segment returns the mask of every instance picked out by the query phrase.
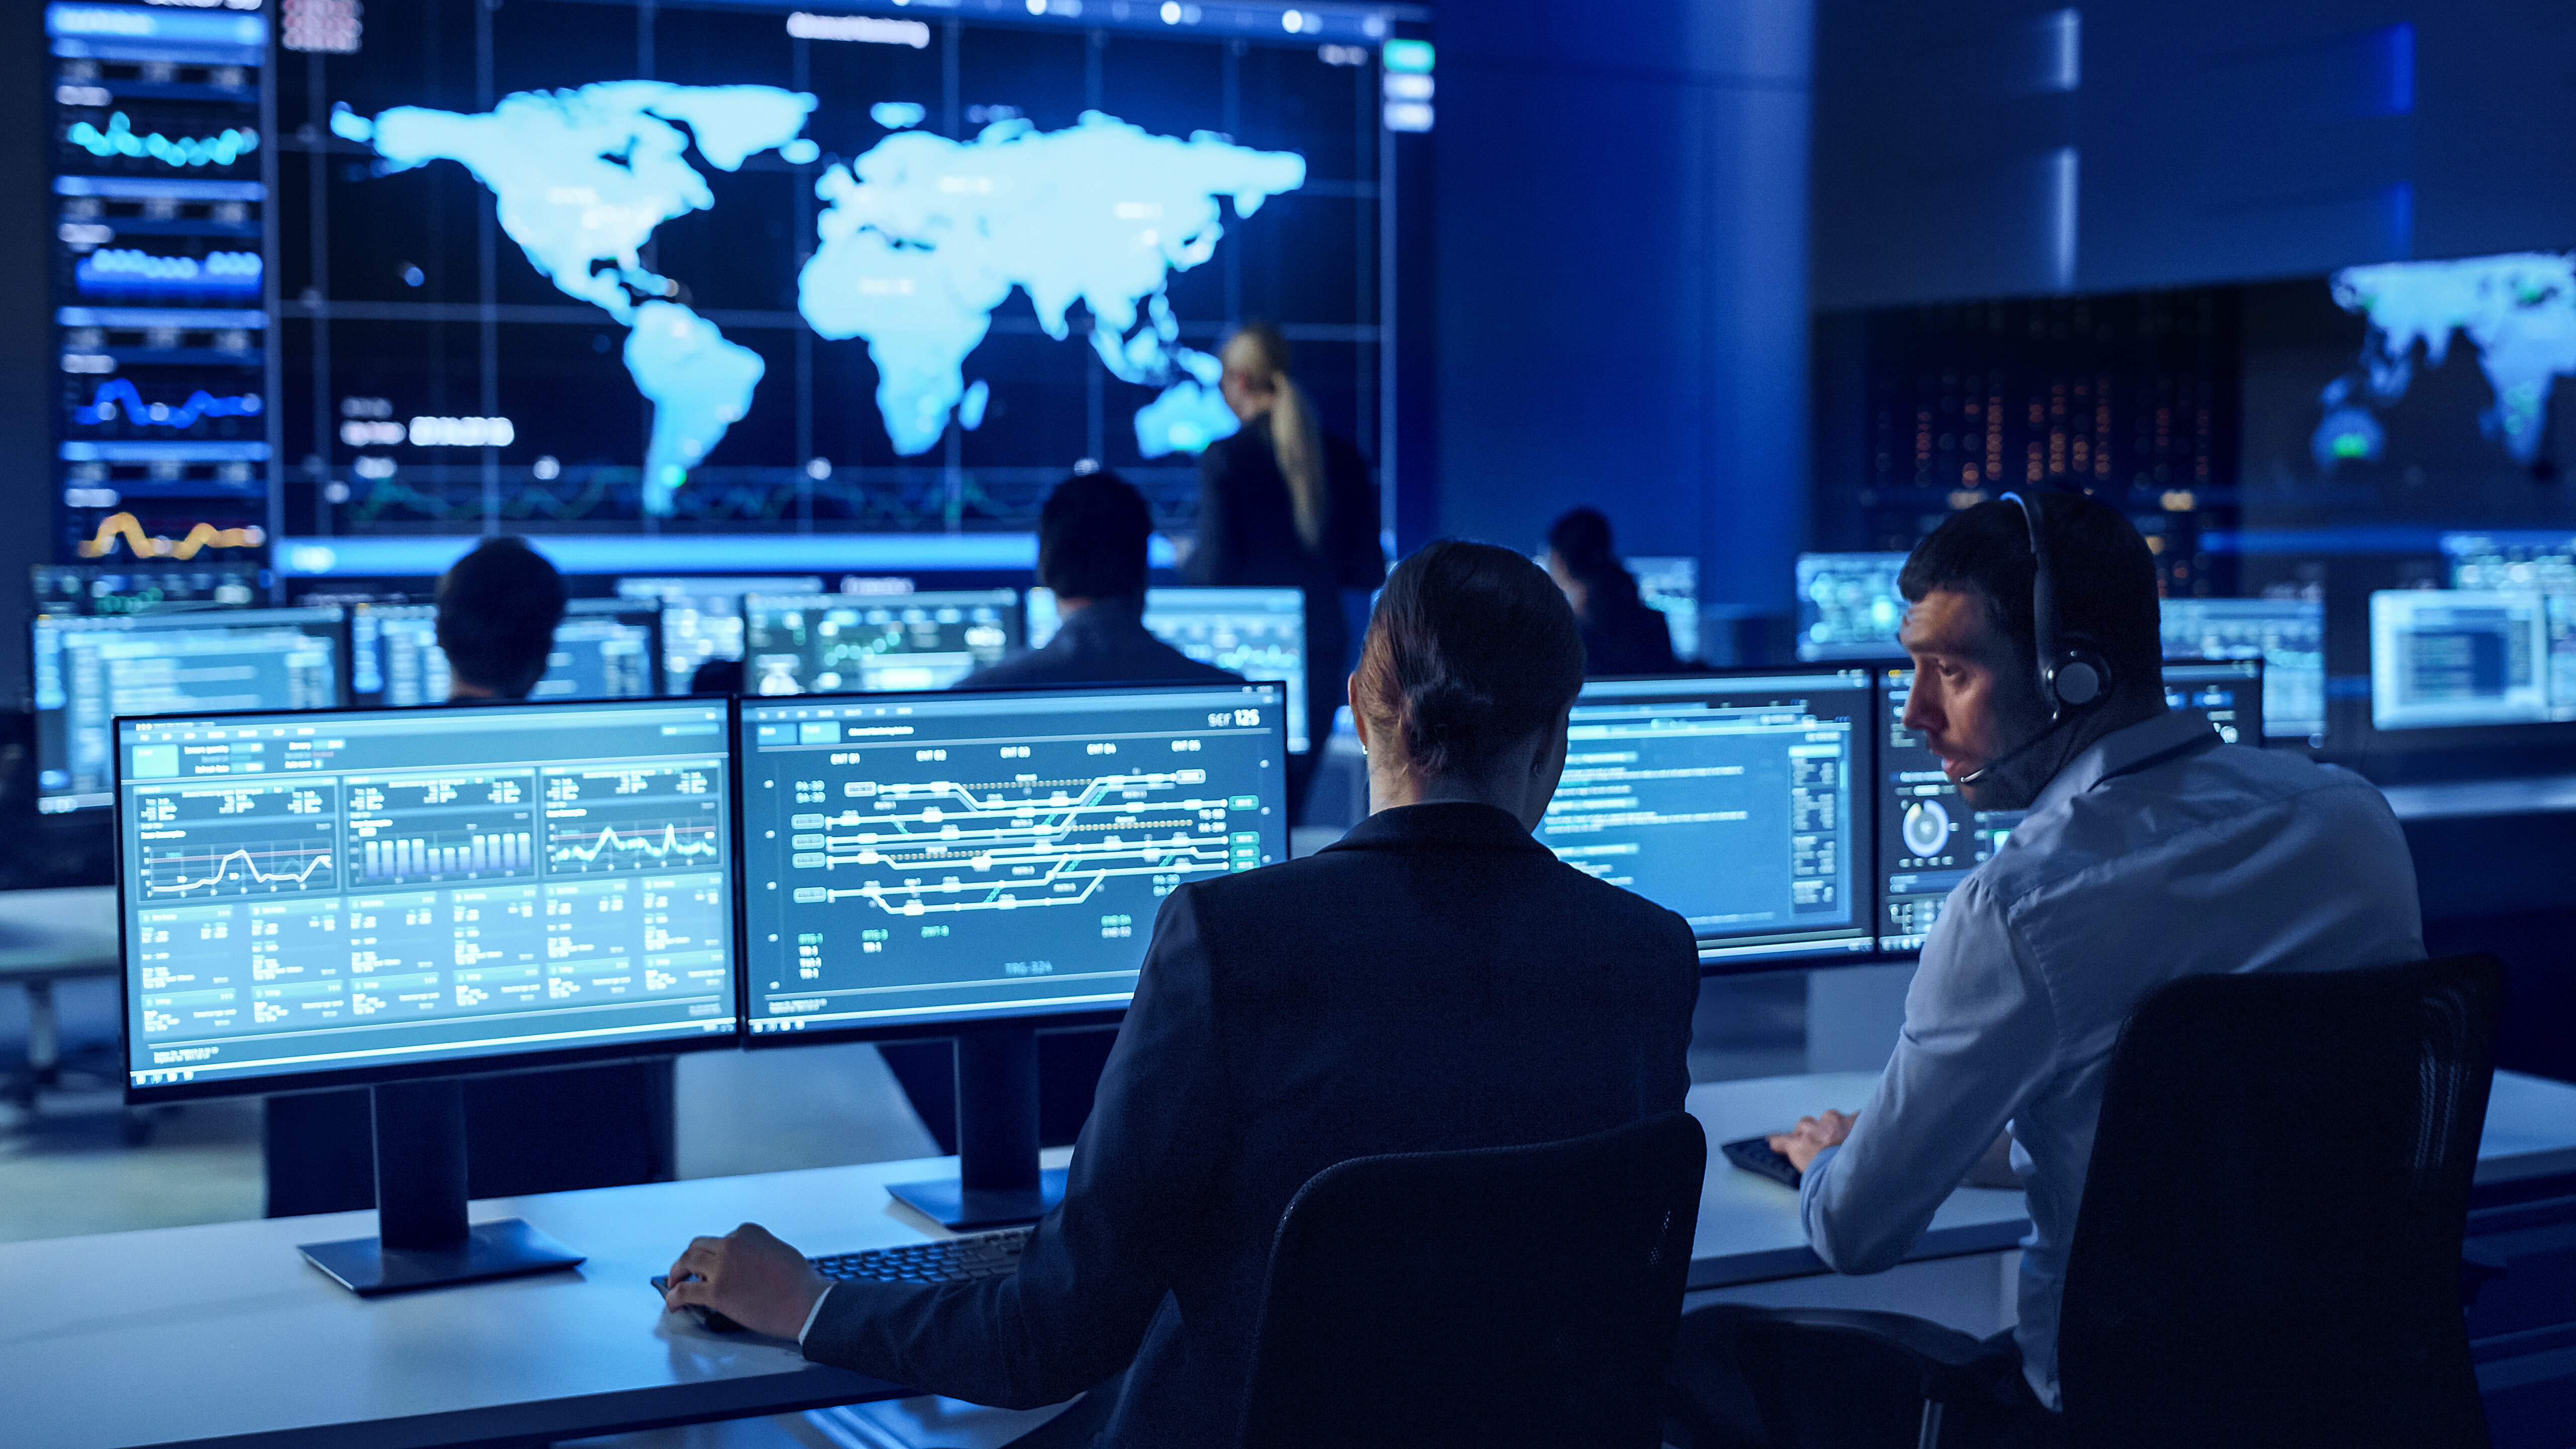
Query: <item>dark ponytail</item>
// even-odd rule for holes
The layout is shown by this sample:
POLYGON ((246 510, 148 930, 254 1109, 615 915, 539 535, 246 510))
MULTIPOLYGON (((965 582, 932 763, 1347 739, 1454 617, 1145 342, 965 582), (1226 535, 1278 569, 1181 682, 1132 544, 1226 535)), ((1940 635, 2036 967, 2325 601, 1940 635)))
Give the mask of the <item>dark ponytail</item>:
POLYGON ((1354 705, 1367 716, 1373 738, 1400 744, 1408 769, 1418 775, 1475 774, 1491 767, 1505 751, 1551 724, 1572 701, 1581 685, 1585 655, 1577 622, 1560 589, 1527 557, 1490 545, 1441 540, 1408 557, 1389 575, 1370 623, 1356 674, 1354 705))

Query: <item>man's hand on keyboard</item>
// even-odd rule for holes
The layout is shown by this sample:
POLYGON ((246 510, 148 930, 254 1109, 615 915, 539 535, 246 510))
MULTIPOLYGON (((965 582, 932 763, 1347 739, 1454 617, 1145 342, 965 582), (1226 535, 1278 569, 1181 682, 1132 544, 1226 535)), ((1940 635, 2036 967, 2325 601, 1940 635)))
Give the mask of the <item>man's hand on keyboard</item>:
POLYGON ((757 1224, 745 1224, 722 1238, 698 1237, 670 1268, 666 1306, 673 1309, 692 1304, 708 1307, 755 1332, 790 1339, 798 1338, 815 1304, 830 1284, 799 1252, 757 1224))
POLYGON ((1846 1114, 1828 1109, 1819 1116, 1802 1117, 1793 1131, 1769 1136, 1769 1145, 1788 1160, 1802 1175, 1825 1148, 1839 1145, 1845 1141, 1857 1119, 1858 1113, 1846 1114))

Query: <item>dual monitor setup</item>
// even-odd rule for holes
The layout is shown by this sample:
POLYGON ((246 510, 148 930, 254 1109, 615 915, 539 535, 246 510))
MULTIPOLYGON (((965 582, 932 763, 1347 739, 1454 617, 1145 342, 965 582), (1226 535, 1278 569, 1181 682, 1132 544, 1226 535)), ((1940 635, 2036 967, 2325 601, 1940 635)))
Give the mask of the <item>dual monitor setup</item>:
MULTIPOLYGON (((367 601, 253 609, 247 585, 236 597, 160 601, 154 610, 77 612, 81 597, 51 598, 32 626, 37 801, 47 813, 106 807, 111 802, 111 720, 132 715, 442 705, 450 694, 450 668, 436 642, 434 605, 367 601)), ((742 659, 745 694, 756 697, 946 689, 981 667, 1051 638, 1058 622, 1051 595, 1005 588, 876 594, 824 592, 820 577, 621 579, 616 597, 573 599, 556 631, 548 670, 531 695, 547 702, 684 695, 698 666, 715 659, 742 659)), ((1187 655, 1254 679, 1279 681, 1290 698, 1289 749, 1308 752, 1303 596, 1292 588, 1156 588, 1148 596, 1145 625, 1187 655)))

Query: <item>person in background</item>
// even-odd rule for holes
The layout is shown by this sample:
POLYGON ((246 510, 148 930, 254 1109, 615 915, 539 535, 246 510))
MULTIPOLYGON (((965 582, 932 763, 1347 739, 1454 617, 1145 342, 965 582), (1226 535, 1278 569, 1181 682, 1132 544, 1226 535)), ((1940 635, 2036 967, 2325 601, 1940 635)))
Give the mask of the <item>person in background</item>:
POLYGON ((1366 459, 1348 441, 1322 431, 1311 399, 1290 373, 1291 348, 1274 326, 1255 321, 1238 329, 1222 347, 1221 392, 1243 427, 1203 450, 1196 541, 1181 570, 1188 583, 1211 586, 1294 586, 1304 591, 1309 754, 1290 757, 1291 814, 1301 810, 1305 787, 1325 746, 1339 701, 1324 683, 1348 669, 1350 641, 1340 591, 1376 589, 1386 577, 1378 496, 1366 459))
POLYGON ((1596 508, 1579 507, 1560 516, 1548 529, 1548 571, 1569 599, 1580 622, 1587 653, 1586 673, 1595 677, 1672 672, 1677 666, 1665 615, 1644 603, 1636 580, 1615 553, 1609 519, 1596 508))
MULTIPOLYGON (((1890 1062, 1865 1108, 1805 1118, 1770 1144, 1801 1171, 1801 1216, 1813 1250, 1838 1273, 1891 1269, 1921 1240, 1938 1207, 2009 1126, 2011 1167, 2027 1194, 2032 1230, 2021 1246, 2017 1326, 1990 1342, 1996 1403, 1972 1405, 1993 1432, 1963 1442, 2050 1445, 2062 1440, 2056 1352, 2059 1306, 2113 1051, 2127 1017, 2159 986, 2193 974, 2384 967, 2424 957, 2417 886, 2409 848, 2385 798, 2365 780, 2290 752, 2223 744, 2202 715, 2168 709, 2162 688, 2157 569, 2146 543, 2118 509, 2073 493, 1989 501, 1954 514, 1914 549, 1899 578, 1909 608, 1900 638, 1916 669, 1905 717, 1976 810, 2027 810, 2005 845, 1956 885, 1927 935, 1890 1062), (2045 548, 2053 587, 2054 659, 2038 657, 2034 539, 2045 548)), ((1702 1309, 1686 1316, 1675 1382, 1716 1423, 1795 1422, 1801 1443, 1848 1442, 1862 1427, 1833 1424, 1825 1399, 1761 1404, 1764 1388, 1731 1369, 1748 1309, 1702 1309)), ((1868 1374, 1820 1339, 1808 1353, 1818 1384, 1868 1374)))
POLYGON ((670 1305, 704 1304, 759 1332, 800 1340, 806 1358, 977 1403, 1034 1408, 1089 1390, 1080 1404, 1023 1439, 1023 1445, 1209 1446, 1238 1436, 1271 1242, 1288 1200, 1321 1169, 1356 1156, 1546 1142, 1607 1130, 1682 1106, 1698 973, 1695 938, 1681 917, 1562 863, 1531 835, 1562 775, 1583 653, 1570 608, 1536 565, 1506 549, 1444 540, 1407 559, 1387 582, 1347 691, 1368 753, 1371 816, 1316 856, 1181 885, 1166 898, 1094 1112, 1076 1147, 1065 1201, 1038 1224, 1012 1277, 962 1284, 831 1283, 759 1226, 693 1241, 670 1270, 670 1305))
POLYGON ((1153 526, 1148 503, 1136 489, 1112 472, 1098 471, 1068 477, 1050 493, 1039 515, 1037 582, 1054 595, 1058 632, 1044 647, 977 670, 963 683, 972 688, 1155 682, 1244 683, 1241 676, 1192 660, 1156 637, 1142 623, 1148 579, 1148 548, 1153 526))
POLYGON ((737 695, 742 694, 745 674, 741 659, 712 658, 703 662, 693 671, 688 691, 692 695, 737 695))
POLYGON ((438 581, 435 637, 448 662, 451 680, 450 701, 525 699, 546 672, 555 632, 566 607, 566 588, 556 567, 518 536, 490 537, 455 563, 438 581))

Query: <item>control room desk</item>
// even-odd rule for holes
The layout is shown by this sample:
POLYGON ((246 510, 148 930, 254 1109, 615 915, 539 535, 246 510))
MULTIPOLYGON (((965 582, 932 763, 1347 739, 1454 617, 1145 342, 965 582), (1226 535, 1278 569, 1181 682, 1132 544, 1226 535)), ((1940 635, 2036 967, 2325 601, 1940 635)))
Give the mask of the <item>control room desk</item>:
MULTIPOLYGON (((891 1210, 883 1185, 954 1170, 951 1160, 881 1164, 544 1195, 477 1204, 477 1220, 517 1214, 591 1257, 580 1270, 363 1302, 301 1262, 295 1244, 372 1233, 372 1213, 268 1220, 0 1245, 0 1281, 10 1284, 10 1311, 0 1329, 0 1436, 14 1449, 103 1449, 257 1437, 261 1444, 396 1449, 510 1438, 567 1438, 670 1423, 777 1413, 904 1394, 895 1386, 811 1364, 776 1341, 710 1335, 659 1311, 645 1280, 666 1267, 690 1235, 759 1219, 810 1251, 843 1251, 916 1240, 922 1233, 891 1210)), ((1789 1190, 1732 1170, 1714 1150, 1689 1283, 1704 1289, 1817 1273, 1789 1190)), ((2482 1182, 2576 1170, 2576 1087, 2500 1073, 2482 1153, 2482 1182)), ((1873 1083, 1867 1073, 1703 1085, 1689 1099, 1714 1143, 1754 1134, 1826 1105, 1857 1106, 1873 1083)), ((1942 1209, 1918 1259, 2004 1250, 2025 1230, 2019 1193, 1961 1189, 1942 1209)))

